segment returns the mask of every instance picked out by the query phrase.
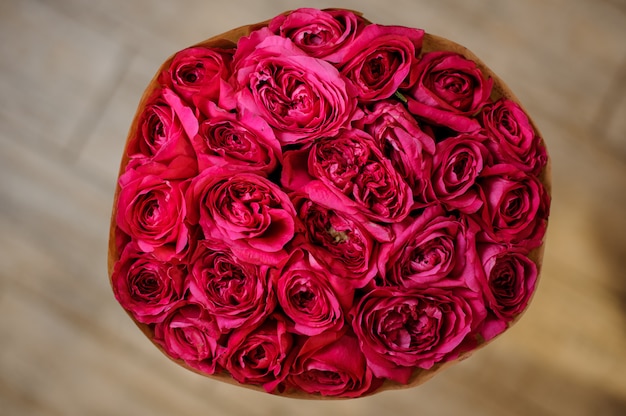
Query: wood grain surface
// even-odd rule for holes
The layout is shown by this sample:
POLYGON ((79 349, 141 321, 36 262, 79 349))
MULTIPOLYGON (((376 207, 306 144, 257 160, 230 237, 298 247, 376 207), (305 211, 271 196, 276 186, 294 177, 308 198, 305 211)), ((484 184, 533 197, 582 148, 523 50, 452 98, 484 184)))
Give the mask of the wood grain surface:
POLYGON ((423 0, 313 1, 108 0, 0 0, 0 415, 377 415, 569 415, 626 415, 626 41, 626 4, 623 0, 427 1, 423 0), (168 361, 135 326, 114 299, 109 286, 106 267, 109 219, 116 177, 126 136, 141 94, 161 63, 175 51, 230 29, 267 19, 285 10, 307 5, 356 9, 372 22, 419 27, 467 46, 509 85, 540 128, 552 156, 553 202, 541 283, 527 314, 509 332, 467 360, 448 369, 418 388, 385 392, 369 398, 328 402, 302 401, 275 397, 201 377, 168 361))

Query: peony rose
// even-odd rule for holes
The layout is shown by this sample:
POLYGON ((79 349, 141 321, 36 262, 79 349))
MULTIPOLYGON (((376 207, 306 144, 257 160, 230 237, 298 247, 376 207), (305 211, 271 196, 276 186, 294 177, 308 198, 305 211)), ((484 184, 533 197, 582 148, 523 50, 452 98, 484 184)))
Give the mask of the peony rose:
POLYGON ((449 214, 440 205, 428 208, 416 218, 394 225, 395 240, 382 245, 378 259, 378 268, 385 285, 392 285, 410 288, 445 287, 467 287, 475 291, 480 291, 476 278, 476 266, 478 262, 475 246, 474 232, 468 228, 463 220, 449 214))
POLYGON ((372 24, 365 27, 356 39, 347 46, 342 52, 340 65, 342 74, 352 81, 356 88, 356 94, 360 101, 365 102, 379 100, 391 97, 407 77, 414 62, 421 49, 424 31, 398 26, 387 26, 372 24))
POLYGON ((311 394, 317 393, 326 396, 359 397, 379 387, 382 381, 374 378, 371 371, 367 366, 358 344, 358 340, 352 334, 332 332, 328 332, 320 335, 308 338, 301 347, 288 379, 287 383, 311 394))
POLYGON ((342 49, 353 42, 356 36, 364 27, 364 20, 352 12, 346 10, 336 9, 321 10, 310 8, 301 8, 286 15, 280 15, 271 20, 268 26, 269 30, 278 35, 288 38, 300 49, 312 57, 322 59, 334 63, 339 61, 338 55, 342 49))
POLYGON ((414 198, 418 201, 425 202, 425 195, 430 180, 432 161, 432 156, 435 152, 435 143, 433 139, 422 131, 412 115, 399 103, 388 101, 380 101, 373 106, 371 110, 367 112, 365 117, 359 122, 358 126, 370 134, 381 149, 383 153, 392 163, 395 168, 412 188, 414 198))
POLYGON ((120 259, 115 265, 111 280, 115 297, 122 306, 134 316, 137 321, 144 323, 152 323, 161 322, 170 309, 174 307, 184 296, 183 282, 186 275, 185 265, 160 261, 145 253, 138 250, 134 243, 127 245, 121 254, 120 259))
POLYGON ((237 114, 219 109, 215 104, 209 103, 207 110, 208 118, 201 123, 198 134, 192 140, 193 146, 197 154, 200 169, 205 169, 214 166, 225 166, 236 167, 240 170, 255 171, 265 176, 269 175, 277 166, 282 157, 280 144, 268 124, 261 118, 245 111, 237 114))
POLYGON ((236 328, 243 327, 254 327, 261 323, 273 310, 276 303, 272 283, 269 278, 268 267, 245 262, 233 254, 226 244, 220 241, 206 240, 200 240, 197 245, 190 262, 191 272, 187 281, 188 286, 191 296, 197 303, 202 304, 213 317, 220 331, 226 333, 236 328))
POLYGON ((188 229, 184 221, 186 217, 186 207, 184 194, 188 183, 184 180, 194 175, 196 170, 195 161, 186 157, 179 156, 167 165, 154 162, 142 164, 129 165, 126 171, 119 179, 120 190, 117 206, 116 222, 120 229, 136 241, 140 250, 151 253, 160 258, 167 259, 177 256, 181 256, 188 243, 188 229))
POLYGON ((478 250, 484 270, 485 282, 484 290, 490 315, 480 333, 487 341, 505 330, 508 322, 512 320, 525 309, 535 289, 538 273, 536 264, 522 250, 501 245, 491 244, 480 244, 478 250))
POLYGON ((541 244, 546 228, 546 222, 549 212, 550 198, 543 185, 536 177, 527 175, 512 165, 498 164, 484 170, 481 185, 484 202, 483 208, 475 216, 485 231, 479 234, 481 241, 507 243, 516 244, 528 250, 537 247, 541 244))
POLYGON ((483 320, 486 313, 481 299, 473 292, 459 288, 456 289, 430 287, 418 289, 377 288, 367 293, 353 310, 354 317, 352 324, 369 366, 376 377, 385 377, 404 384, 408 382, 414 367, 429 369, 436 363, 448 361, 458 357, 459 349, 474 330, 483 320))
MULTIPOLYGON (((152 160, 166 162, 171 160, 180 155, 195 156, 191 144, 176 110, 181 113, 185 111, 182 107, 178 108, 176 102, 173 107, 168 100, 172 92, 165 89, 156 91, 149 100, 138 119, 136 132, 128 144, 127 153, 130 158, 151 158, 152 160)), ((194 119, 191 110, 187 108, 188 116, 184 121, 193 123, 194 119)))
POLYGON ((236 81, 239 89, 237 99, 240 107, 257 114, 268 122, 274 130, 282 145, 308 142, 322 136, 335 135, 352 118, 356 105, 352 85, 341 76, 336 68, 329 63, 309 56, 300 50, 288 39, 272 35, 268 29, 262 29, 239 41, 238 49, 235 55, 236 81))
POLYGON ((293 341, 292 335, 287 332, 285 323, 280 319, 269 319, 260 327, 251 331, 247 327, 242 327, 231 334, 222 361, 223 366, 239 383, 246 384, 262 385, 267 392, 273 392, 287 375, 293 359, 292 349, 293 341))
POLYGON ((264 264, 273 264, 287 257, 284 247, 294 236, 295 226, 295 210, 287 195, 276 185, 261 176, 251 173, 236 173, 225 168, 205 169, 193 180, 187 193, 187 199, 192 223, 199 223, 206 237, 223 240, 230 245, 237 256, 251 262, 260 262, 264 264))
POLYGON ((281 182, 288 189, 301 190, 312 200, 333 209, 353 215, 364 215, 373 220, 385 222, 399 222, 407 216, 413 203, 412 190, 381 152, 368 134, 360 130, 352 129, 337 137, 330 137, 317 140, 310 149, 286 152, 283 168, 281 182))
POLYGON ((487 139, 480 131, 469 134, 462 134, 458 136, 449 138, 438 143, 434 161, 432 181, 432 189, 434 199, 442 203, 450 210, 457 209, 465 213, 473 213, 479 210, 482 205, 476 182, 483 169, 493 163, 493 157, 484 143, 487 139))
POLYGON ((276 273, 275 282, 278 302, 285 314, 289 319, 288 326, 290 331, 300 334, 310 336, 316 335, 326 331, 338 331, 343 327, 344 319, 343 306, 348 308, 352 300, 352 292, 345 293, 340 300, 333 287, 332 281, 337 279, 326 269, 320 265, 309 253, 298 250, 293 253, 288 262, 276 273))
POLYGON ((339 211, 327 208, 300 195, 296 194, 292 197, 302 227, 303 241, 297 239, 297 243, 301 244, 309 250, 319 262, 339 278, 341 285, 347 285, 355 287, 364 287, 376 274, 375 258, 376 254, 376 240, 385 241, 390 239, 389 230, 385 228, 367 221, 363 222, 339 211))
POLYGON ((208 374, 215 374, 217 360, 222 350, 218 343, 220 334, 212 317, 201 305, 191 302, 179 304, 176 309, 172 310, 164 321, 156 324, 154 330, 154 341, 158 343, 171 358, 184 360, 189 365, 208 374))
POLYGON ((424 54, 419 62, 415 67, 417 74, 417 80, 415 84, 407 93, 409 111, 419 117, 435 124, 446 126, 460 132, 469 132, 479 128, 480 124, 470 117, 479 111, 489 100, 493 82, 492 78, 485 80, 481 71, 473 61, 466 59, 459 54, 447 51, 435 51, 424 54))
POLYGON ((227 82, 231 74, 231 69, 233 50, 228 48, 207 47, 197 46, 182 50, 175 54, 168 69, 160 77, 161 83, 168 85, 189 104, 197 104, 207 100, 217 102, 221 95, 227 95, 232 94, 231 88, 227 82))
POLYGON ((547 163, 547 153, 526 114, 518 104, 510 100, 502 98, 496 102, 485 107, 482 113, 482 122, 489 136, 493 139, 492 150, 498 162, 505 163, 511 163, 523 171, 538 175, 547 163))

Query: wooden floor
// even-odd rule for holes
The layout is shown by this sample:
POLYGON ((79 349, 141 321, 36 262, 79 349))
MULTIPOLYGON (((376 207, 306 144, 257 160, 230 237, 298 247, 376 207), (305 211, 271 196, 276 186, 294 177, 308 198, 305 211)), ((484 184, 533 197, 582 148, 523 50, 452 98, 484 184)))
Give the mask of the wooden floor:
POLYGON ((286 9, 306 5, 302 1, 117 0, 0 0, 0 415, 8 415, 392 415, 549 416, 626 415, 626 2, 622 0, 426 1, 311 1, 318 7, 339 6, 360 10, 374 22, 420 27, 466 45, 500 75, 518 95, 542 131, 553 159, 553 204, 542 282, 528 313, 507 335, 419 388, 384 393, 370 398, 336 402, 306 402, 274 397, 209 380, 179 368, 161 355, 130 321, 112 297, 105 271, 109 217, 118 164, 129 123, 144 87, 165 58, 181 48, 236 26, 267 19, 286 9))

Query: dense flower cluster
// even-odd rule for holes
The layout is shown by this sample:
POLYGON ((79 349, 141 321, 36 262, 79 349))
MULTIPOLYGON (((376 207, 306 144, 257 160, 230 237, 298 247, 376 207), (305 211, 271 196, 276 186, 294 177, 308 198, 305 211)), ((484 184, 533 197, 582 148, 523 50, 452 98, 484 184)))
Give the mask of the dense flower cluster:
POLYGON ((376 391, 386 379, 408 384, 413 371, 455 359, 502 332, 525 308, 535 288, 538 267, 528 255, 542 244, 550 201, 540 177, 548 159, 544 146, 519 104, 504 98, 492 99, 492 82, 474 62, 448 50, 422 53, 423 30, 371 24, 350 11, 301 9, 279 16, 229 47, 198 46, 179 51, 167 64, 141 110, 128 143, 115 214, 117 258, 111 281, 117 300, 151 335, 168 355, 205 374, 230 374, 237 382, 262 386, 269 392, 299 391, 330 396, 356 397, 376 391))

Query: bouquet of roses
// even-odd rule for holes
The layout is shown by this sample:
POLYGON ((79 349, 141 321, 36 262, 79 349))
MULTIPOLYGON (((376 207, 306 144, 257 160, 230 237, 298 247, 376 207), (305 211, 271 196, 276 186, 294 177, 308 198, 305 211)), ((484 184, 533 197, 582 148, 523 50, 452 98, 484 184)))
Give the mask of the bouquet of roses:
POLYGON ((109 265, 112 287, 117 300, 152 341, 169 357, 196 372, 285 395, 358 397, 392 387, 417 384, 505 331, 526 307, 536 287, 550 202, 546 150, 537 130, 506 86, 470 52, 455 44, 412 28, 372 24, 353 11, 298 9, 263 23, 235 30, 179 52, 165 62, 145 92, 131 129, 121 167, 112 220, 109 265))

